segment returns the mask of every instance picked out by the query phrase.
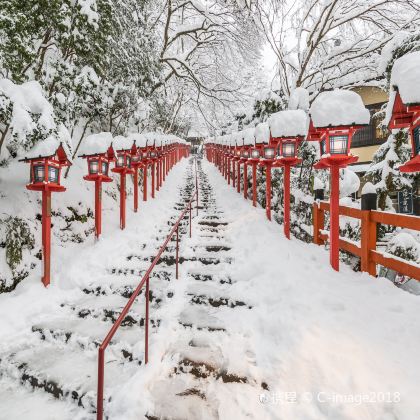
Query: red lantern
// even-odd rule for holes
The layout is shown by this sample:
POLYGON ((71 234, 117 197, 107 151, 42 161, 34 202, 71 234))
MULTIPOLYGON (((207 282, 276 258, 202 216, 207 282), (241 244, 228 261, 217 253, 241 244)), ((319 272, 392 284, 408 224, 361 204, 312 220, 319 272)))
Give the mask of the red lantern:
POLYGON ((115 138, 114 144, 114 148, 116 152, 115 166, 111 171, 120 174, 120 228, 125 230, 126 220, 126 178, 127 174, 133 174, 134 172, 132 166, 133 146, 133 141, 123 136, 119 136, 115 138))
POLYGON ((115 154, 112 145, 112 135, 105 133, 101 134, 93 135, 86 138, 82 144, 79 157, 86 159, 87 164, 88 174, 83 177, 83 180, 95 182, 95 236, 97 240, 101 233, 101 221, 102 199, 102 182, 112 182, 112 178, 109 175, 109 164, 115 160, 115 154))
POLYGON ((277 160, 277 166, 283 167, 284 173, 283 179, 284 185, 284 234, 290 240, 290 184, 291 168, 301 161, 297 156, 299 144, 307 134, 308 126, 308 118, 306 113, 302 110, 288 110, 281 111, 271 115, 269 119, 269 123, 271 135, 271 142, 277 145, 279 153, 277 160))
POLYGON ((330 196, 330 263, 334 270, 339 271, 339 169, 357 161, 359 157, 351 155, 350 151, 352 138, 357 129, 369 124, 370 114, 363 104, 361 97, 353 91, 336 90, 321 93, 312 104, 311 111, 313 122, 313 129, 318 132, 321 143, 321 158, 317 169, 329 167, 331 172, 330 177, 331 181, 330 196))
POLYGON ((51 263, 51 192, 62 192, 67 189, 60 184, 61 171, 62 167, 70 166, 71 162, 62 143, 58 144, 57 140, 49 139, 42 142, 31 151, 28 155, 29 156, 19 160, 30 164, 30 182, 25 186, 29 191, 42 191, 42 247, 43 269, 42 282, 46 288, 50 283, 51 263))

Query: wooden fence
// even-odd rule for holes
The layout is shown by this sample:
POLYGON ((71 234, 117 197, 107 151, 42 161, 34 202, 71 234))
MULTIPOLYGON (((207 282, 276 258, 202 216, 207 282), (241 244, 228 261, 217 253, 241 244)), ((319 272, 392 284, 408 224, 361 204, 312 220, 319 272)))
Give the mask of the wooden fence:
MULTIPOLYGON (((376 265, 378 264, 395 271, 398 273, 420 281, 420 266, 416 263, 407 261, 387 253, 376 250, 377 234, 377 224, 383 224, 420 231, 420 217, 386 212, 374 210, 364 210, 343 206, 339 206, 339 215, 361 220, 361 239, 359 243, 345 238, 340 238, 339 245, 341 249, 361 258, 361 271, 366 272, 376 277, 376 265)), ((323 245, 328 239, 328 235, 324 230, 325 212, 329 212, 329 202, 322 201, 313 205, 314 244, 323 245)))

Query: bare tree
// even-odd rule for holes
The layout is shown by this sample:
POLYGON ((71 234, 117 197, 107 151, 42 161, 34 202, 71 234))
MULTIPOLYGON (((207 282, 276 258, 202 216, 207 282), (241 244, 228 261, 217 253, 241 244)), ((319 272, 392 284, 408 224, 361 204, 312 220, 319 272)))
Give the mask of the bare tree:
POLYGON ((294 87, 304 86, 315 93, 338 86, 343 87, 362 83, 382 77, 377 72, 377 59, 381 50, 393 37, 396 33, 420 22, 420 6, 417 0, 256 0, 252 5, 254 20, 260 28, 277 59, 277 73, 281 89, 287 97, 294 87))

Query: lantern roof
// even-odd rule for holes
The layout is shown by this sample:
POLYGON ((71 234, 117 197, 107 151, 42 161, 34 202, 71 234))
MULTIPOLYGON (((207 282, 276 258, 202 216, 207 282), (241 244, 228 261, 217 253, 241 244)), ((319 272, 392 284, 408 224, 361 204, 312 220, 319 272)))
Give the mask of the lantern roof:
POLYGON ((243 144, 246 145, 254 145, 255 143, 255 127, 250 127, 252 128, 247 128, 241 131, 240 133, 243 140, 243 144))
POLYGON ((48 158, 55 159, 59 161, 61 165, 66 166, 71 165, 71 154, 65 142, 61 142, 56 138, 51 136, 46 139, 40 142, 33 148, 29 151, 25 157, 20 160, 26 162, 37 159, 42 158, 48 158))
POLYGON ((308 131, 309 121, 307 114, 302 110, 286 110, 284 111, 280 111, 273 114, 269 117, 268 122, 272 137, 277 138, 304 137, 306 136, 308 131))
POLYGON ((255 142, 257 143, 261 143, 268 144, 270 137, 270 130, 269 126, 267 122, 263 122, 265 123, 259 123, 255 128, 255 142))
POLYGON ((337 127, 342 126, 368 125, 370 120, 370 114, 364 105, 361 97, 356 92, 337 89, 332 91, 323 92, 319 94, 312 104, 310 111, 314 127, 319 128, 337 127))
POLYGON ((108 153, 111 146, 112 156, 114 152, 112 148, 113 137, 110 132, 103 132, 99 133, 90 135, 83 140, 80 146, 79 152, 79 156, 82 157, 96 155, 102 155, 108 153))

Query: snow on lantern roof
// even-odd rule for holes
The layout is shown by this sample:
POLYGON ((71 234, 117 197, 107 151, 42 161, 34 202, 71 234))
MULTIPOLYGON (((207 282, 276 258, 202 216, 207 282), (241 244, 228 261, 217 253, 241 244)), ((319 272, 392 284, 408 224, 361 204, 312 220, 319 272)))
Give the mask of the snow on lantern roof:
POLYGON ((108 149, 111 145, 113 140, 113 135, 109 132, 103 132, 99 133, 90 135, 83 140, 80 147, 78 155, 81 156, 86 156, 97 155, 106 153, 108 149))
POLYGON ((146 145, 147 139, 145 135, 140 133, 131 133, 127 136, 133 144, 133 142, 135 142, 137 147, 145 147, 146 145))
POLYGON ((289 100, 288 107, 291 110, 301 110, 308 111, 309 109, 309 95, 308 91, 304 88, 300 87, 297 87, 291 92, 289 100))
POLYGON ((270 136, 270 130, 269 126, 267 122, 266 122, 258 124, 255 128, 255 142, 258 143, 263 143, 268 144, 270 136))
POLYGON ((273 114, 269 117, 268 122, 272 137, 277 138, 284 137, 304 137, 307 135, 309 123, 307 115, 303 110, 297 109, 299 110, 290 110, 280 111, 273 114))
POLYGON ((420 75, 420 51, 408 53, 395 61, 392 69, 390 82, 391 86, 397 88, 403 103, 406 105, 420 104, 420 85, 419 81, 420 75))
POLYGON ((338 89, 331 91, 320 93, 311 106, 310 112, 314 127, 319 128, 336 126, 368 125, 370 120, 370 113, 365 107, 361 98, 358 94, 352 91, 338 89))
POLYGON ((230 144, 231 146, 242 145, 242 140, 241 133, 239 132, 232 132, 230 136, 230 144))
POLYGON ((113 146, 115 151, 130 151, 133 145, 133 139, 128 137, 122 136, 116 136, 114 139, 113 146))
POLYGON ((39 158, 50 158, 54 157, 58 159, 61 164, 66 165, 71 164, 71 153, 68 148, 66 143, 61 141, 55 137, 49 136, 48 138, 40 142, 28 152, 22 160, 23 161, 31 160, 39 158))
POLYGON ((255 128, 253 127, 245 129, 240 133, 241 135, 245 146, 246 145, 254 145, 255 143, 255 128))

